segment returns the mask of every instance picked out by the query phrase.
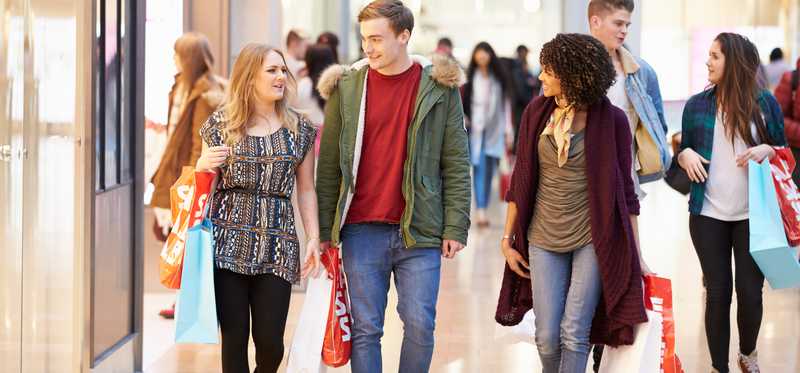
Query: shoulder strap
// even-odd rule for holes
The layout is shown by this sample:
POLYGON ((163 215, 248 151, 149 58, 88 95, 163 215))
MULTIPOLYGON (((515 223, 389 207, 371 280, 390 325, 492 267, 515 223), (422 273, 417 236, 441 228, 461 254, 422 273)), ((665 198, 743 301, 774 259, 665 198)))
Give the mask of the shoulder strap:
POLYGON ((799 78, 800 78, 798 70, 794 70, 793 72, 792 70, 791 81, 791 88, 792 96, 794 96, 796 91, 797 91, 799 78))

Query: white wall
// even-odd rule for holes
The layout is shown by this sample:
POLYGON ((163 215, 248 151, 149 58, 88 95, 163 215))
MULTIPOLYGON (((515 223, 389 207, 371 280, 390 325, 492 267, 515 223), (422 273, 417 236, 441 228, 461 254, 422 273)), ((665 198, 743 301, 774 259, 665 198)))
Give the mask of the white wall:
POLYGON ((283 48, 283 12, 281 0, 235 0, 230 2, 230 19, 229 23, 230 37, 230 66, 232 66, 240 50, 247 44, 251 42, 265 43, 274 47, 283 48))

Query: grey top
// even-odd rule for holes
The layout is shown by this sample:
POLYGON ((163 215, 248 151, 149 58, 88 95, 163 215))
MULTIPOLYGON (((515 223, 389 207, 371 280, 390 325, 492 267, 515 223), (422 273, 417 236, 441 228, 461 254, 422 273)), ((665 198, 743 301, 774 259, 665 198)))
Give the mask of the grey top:
POLYGON ((573 135, 571 139, 568 160, 562 167, 558 167, 557 158, 557 145, 551 135, 544 135, 539 138, 538 147, 540 176, 532 222, 528 231, 528 241, 534 246, 554 252, 570 252, 591 243, 590 214, 589 209, 584 136, 584 130, 573 135))

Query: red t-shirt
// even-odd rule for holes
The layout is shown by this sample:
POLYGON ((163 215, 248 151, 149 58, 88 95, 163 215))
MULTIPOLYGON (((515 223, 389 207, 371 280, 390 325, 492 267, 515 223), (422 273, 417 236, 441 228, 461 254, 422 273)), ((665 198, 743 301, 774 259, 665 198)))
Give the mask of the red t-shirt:
POLYGON ((347 224, 371 222, 399 223, 405 206, 405 200, 402 193, 403 169, 407 154, 408 129, 413 119, 416 100, 422 69, 421 65, 416 63, 402 74, 390 76, 383 75, 372 69, 368 70, 366 101, 365 126, 363 136, 363 143, 354 196, 346 220, 347 224))

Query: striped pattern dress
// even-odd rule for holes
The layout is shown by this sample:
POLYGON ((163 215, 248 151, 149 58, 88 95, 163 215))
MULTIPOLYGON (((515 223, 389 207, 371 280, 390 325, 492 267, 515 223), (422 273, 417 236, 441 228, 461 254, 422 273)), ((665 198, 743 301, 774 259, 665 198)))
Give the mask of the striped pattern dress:
MULTIPOLYGON (((300 248, 295 228, 295 220, 291 197, 294 190, 296 170, 312 147, 316 136, 316 130, 307 119, 301 117, 296 133, 284 127, 267 136, 246 136, 232 147, 232 154, 220 168, 221 174, 210 207, 209 218, 213 224, 216 267, 247 275, 272 274, 293 284, 299 280, 300 248)), ((225 120, 221 110, 211 115, 199 132, 208 146, 223 145, 225 120)))

